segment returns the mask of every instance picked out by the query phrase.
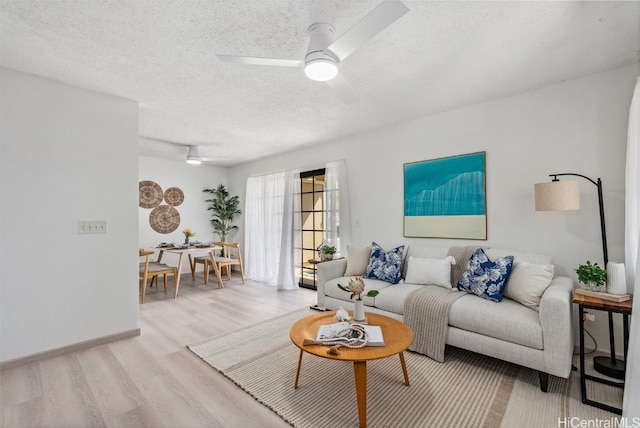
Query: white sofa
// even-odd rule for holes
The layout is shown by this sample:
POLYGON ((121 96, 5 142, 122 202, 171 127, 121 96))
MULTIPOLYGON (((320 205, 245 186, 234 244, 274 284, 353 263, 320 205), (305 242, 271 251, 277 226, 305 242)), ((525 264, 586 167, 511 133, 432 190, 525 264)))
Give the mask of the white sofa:
MULTIPOLYGON (((546 392, 549 374, 565 378, 569 377, 572 365, 572 355, 574 347, 572 323, 572 293, 574 285, 572 278, 555 276, 540 299, 538 311, 505 297, 498 303, 466 293, 455 301, 450 310, 446 338, 446 344, 493 357, 539 371, 541 389, 546 392)), ((338 284, 346 285, 350 277, 344 276, 347 265, 347 258, 318 264, 317 299, 318 307, 336 311, 340 307, 352 310, 353 304, 348 293, 339 289, 338 284)), ((368 278, 364 278, 366 290, 378 290, 379 294, 374 298, 364 297, 365 312, 381 313, 404 322, 404 301, 408 294, 422 286, 401 281, 396 284, 368 278)), ((404 249, 403 278, 406 278, 408 257, 438 259, 444 259, 448 253, 448 248, 411 245, 404 249)), ((539 265, 551 265, 551 257, 506 250, 489 249, 485 252, 491 258, 512 255, 518 260, 539 265)), ((455 262, 466 264, 468 260, 459 260, 455 262)))

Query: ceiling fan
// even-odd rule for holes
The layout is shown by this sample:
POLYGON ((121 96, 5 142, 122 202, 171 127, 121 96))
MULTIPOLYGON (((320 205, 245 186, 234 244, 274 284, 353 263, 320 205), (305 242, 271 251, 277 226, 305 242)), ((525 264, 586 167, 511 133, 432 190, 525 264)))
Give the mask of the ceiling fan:
POLYGON ((217 154, 220 151, 216 149, 216 143, 202 143, 198 144, 175 142, 142 135, 139 138, 139 153, 146 156, 178 161, 183 160, 190 164, 198 165, 204 162, 220 162, 232 160, 230 156, 221 156, 217 154), (206 157, 210 153, 214 153, 214 157, 206 157), (204 151, 204 155, 201 155, 201 151, 204 151))
POLYGON ((309 28, 310 41, 304 60, 297 60, 227 55, 216 54, 219 59, 226 62, 255 65, 294 67, 304 67, 306 76, 311 80, 327 82, 349 104, 357 101, 358 97, 347 81, 339 74, 337 65, 364 44, 408 12, 408 8, 401 1, 384 1, 360 21, 335 40, 335 27, 327 23, 314 23, 309 28))

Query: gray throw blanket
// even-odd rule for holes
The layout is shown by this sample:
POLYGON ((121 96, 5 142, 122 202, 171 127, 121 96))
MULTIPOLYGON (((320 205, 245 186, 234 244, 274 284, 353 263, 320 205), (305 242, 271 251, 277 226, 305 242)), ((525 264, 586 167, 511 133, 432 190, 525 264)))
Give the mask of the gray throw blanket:
POLYGON ((466 294, 459 291, 455 288, 460 277, 466 268, 469 259, 477 247, 472 246, 464 247, 451 247, 448 255, 453 256, 456 261, 451 270, 451 283, 455 289, 448 289, 435 285, 427 285, 409 294, 404 302, 404 323, 410 327, 414 333, 414 341, 408 349, 426 355, 439 362, 444 362, 444 354, 450 308, 456 300, 466 294))

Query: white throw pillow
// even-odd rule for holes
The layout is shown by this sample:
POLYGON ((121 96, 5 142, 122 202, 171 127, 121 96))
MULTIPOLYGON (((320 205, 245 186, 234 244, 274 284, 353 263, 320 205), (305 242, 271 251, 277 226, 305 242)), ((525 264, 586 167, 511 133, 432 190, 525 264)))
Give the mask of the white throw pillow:
POLYGON ((452 288, 451 279, 451 265, 455 264, 455 260, 452 256, 448 256, 443 259, 417 258, 410 256, 408 263, 407 274, 405 279, 405 283, 428 285, 436 285, 448 288, 452 288))
POLYGON ((371 251, 371 246, 361 247, 354 247, 347 244, 347 265, 346 270, 344 276, 360 276, 365 274, 369 262, 371 251))
POLYGON ((503 295, 526 306, 538 311, 541 298, 553 279, 554 271, 554 264, 543 264, 545 265, 527 263, 521 259, 516 258, 504 289, 503 295))

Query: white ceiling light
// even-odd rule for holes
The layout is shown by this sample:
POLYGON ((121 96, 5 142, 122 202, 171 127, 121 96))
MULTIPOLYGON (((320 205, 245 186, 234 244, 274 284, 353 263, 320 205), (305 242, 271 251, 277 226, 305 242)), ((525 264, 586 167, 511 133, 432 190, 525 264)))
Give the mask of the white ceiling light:
POLYGON ((334 61, 326 59, 318 59, 310 61, 305 64, 305 73, 308 78, 315 81, 328 81, 336 77, 338 70, 336 63, 334 61))
POLYGON ((308 78, 315 81, 328 81, 336 77, 338 73, 337 63, 330 53, 324 50, 333 42, 335 28, 331 25, 326 23, 317 23, 310 26, 309 30, 310 36, 310 41, 305 58, 305 73, 308 78))
POLYGON ((202 161, 200 157, 198 147, 196 146, 189 146, 189 149, 187 157, 187 163, 195 165, 198 165, 202 163, 202 161))

